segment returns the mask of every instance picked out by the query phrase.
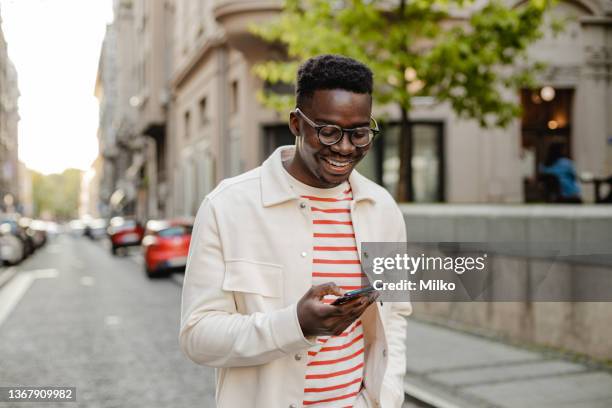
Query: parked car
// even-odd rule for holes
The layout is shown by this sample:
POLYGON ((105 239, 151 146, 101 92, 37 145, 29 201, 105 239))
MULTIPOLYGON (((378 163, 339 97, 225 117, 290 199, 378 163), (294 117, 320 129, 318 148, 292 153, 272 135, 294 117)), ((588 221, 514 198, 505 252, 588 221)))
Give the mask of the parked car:
POLYGON ((142 241, 144 255, 146 275, 150 278, 157 276, 163 276, 175 271, 184 271, 188 254, 193 226, 192 222, 187 220, 179 220, 163 221, 153 220, 148 222, 145 236, 142 241))
POLYGON ((97 240, 102 238, 107 235, 107 228, 108 224, 106 220, 102 219, 92 219, 86 223, 84 231, 84 235, 93 240, 97 240))
POLYGON ((111 243, 111 253, 116 256, 118 248, 140 245, 144 235, 144 229, 138 221, 132 218, 114 217, 110 221, 110 225, 107 230, 111 243))
POLYGON ((20 231, 20 227, 16 221, 8 220, 0 220, 0 256, 3 264, 10 265, 14 265, 20 262, 27 257, 25 243, 24 233, 20 231))
POLYGON ((69 222, 67 231, 73 236, 82 236, 84 232, 85 227, 85 223, 82 220, 78 219, 74 219, 69 222))
POLYGON ((45 222, 38 220, 33 220, 24 216, 19 219, 19 226, 24 229, 27 236, 33 251, 41 247, 45 244, 47 239, 46 226, 45 222))

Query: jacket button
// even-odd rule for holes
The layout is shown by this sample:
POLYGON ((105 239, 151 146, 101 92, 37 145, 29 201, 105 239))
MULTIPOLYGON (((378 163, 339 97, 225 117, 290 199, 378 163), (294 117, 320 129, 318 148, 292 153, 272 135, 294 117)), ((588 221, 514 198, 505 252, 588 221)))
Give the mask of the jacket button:
POLYGON ((302 358, 301 354, 295 354, 294 358, 296 361, 300 361, 302 358))
POLYGON ((301 255, 302 257, 306 257, 307 255, 307 253, 306 252, 302 252, 301 255))
POLYGON ((302 209, 306 208, 306 204, 303 202, 301 202, 299 206, 300 206, 301 210, 302 209))

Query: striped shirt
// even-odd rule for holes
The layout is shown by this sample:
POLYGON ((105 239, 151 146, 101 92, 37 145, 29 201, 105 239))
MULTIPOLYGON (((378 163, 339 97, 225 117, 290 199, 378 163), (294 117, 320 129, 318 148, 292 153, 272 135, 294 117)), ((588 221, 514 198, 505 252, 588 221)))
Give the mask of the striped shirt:
MULTIPOLYGON (((292 188, 302 197, 309 201, 312 221, 313 241, 312 285, 317 285, 332 281, 346 291, 362 288, 362 273, 351 219, 350 206, 352 195, 348 181, 331 189, 320 189, 305 185, 286 173, 292 188)), ((352 407, 360 391, 364 369, 364 352, 365 344, 362 323, 360 319, 353 322, 340 336, 317 336, 317 344, 308 350, 308 356, 303 403, 304 407, 352 407)), ((323 301, 330 304, 336 296, 326 296, 323 301)))

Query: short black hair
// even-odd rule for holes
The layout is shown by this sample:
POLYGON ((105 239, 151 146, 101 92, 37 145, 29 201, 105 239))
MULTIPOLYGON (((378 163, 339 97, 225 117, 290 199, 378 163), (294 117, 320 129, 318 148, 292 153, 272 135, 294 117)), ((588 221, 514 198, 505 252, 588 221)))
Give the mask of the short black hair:
POLYGON ((326 54, 313 57, 305 61, 300 67, 297 74, 296 101, 297 107, 303 107, 312 97, 316 90, 342 89, 356 93, 367 94, 372 94, 373 82, 373 73, 366 65, 354 59, 339 55, 326 54))

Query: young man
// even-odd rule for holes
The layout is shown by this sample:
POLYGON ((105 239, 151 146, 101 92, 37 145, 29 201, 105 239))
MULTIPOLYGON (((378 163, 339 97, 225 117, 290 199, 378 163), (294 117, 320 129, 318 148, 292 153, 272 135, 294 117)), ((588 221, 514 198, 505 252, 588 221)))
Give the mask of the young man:
POLYGON ((290 115, 289 125, 297 144, 279 148, 258 168, 223 182, 205 198, 196 218, 183 290, 180 344, 184 353, 196 363, 218 368, 216 397, 217 407, 369 407, 400 408, 403 401, 403 378, 405 371, 405 316, 412 310, 409 303, 380 303, 371 292, 339 306, 331 304, 334 298, 362 285, 361 241, 405 241, 405 227, 402 215, 392 197, 382 188, 352 170, 369 150, 378 125, 371 117, 372 99, 372 72, 364 65, 347 57, 324 55, 307 60, 297 73, 296 108, 290 115))

